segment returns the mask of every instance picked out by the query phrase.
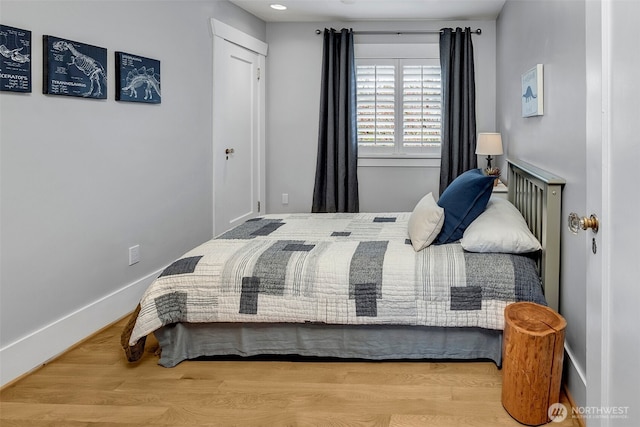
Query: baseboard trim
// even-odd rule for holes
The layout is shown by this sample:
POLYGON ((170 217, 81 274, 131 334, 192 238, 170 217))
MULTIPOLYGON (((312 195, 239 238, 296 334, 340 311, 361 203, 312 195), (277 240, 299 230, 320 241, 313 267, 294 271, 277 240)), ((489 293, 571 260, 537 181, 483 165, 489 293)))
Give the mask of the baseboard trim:
MULTIPOLYGON (((578 409, 577 408, 586 406, 586 399, 587 389, 586 376, 583 369, 577 361, 570 346, 569 347, 565 341, 565 354, 564 385, 565 391, 570 401, 572 408, 578 409)), ((576 418, 580 426, 584 427, 585 423, 581 416, 576 418)))
POLYGON ((126 286, 83 307, 0 349, 0 387, 38 368, 87 337, 116 320, 121 318, 133 310, 145 290, 157 276, 161 273, 162 268, 126 286))

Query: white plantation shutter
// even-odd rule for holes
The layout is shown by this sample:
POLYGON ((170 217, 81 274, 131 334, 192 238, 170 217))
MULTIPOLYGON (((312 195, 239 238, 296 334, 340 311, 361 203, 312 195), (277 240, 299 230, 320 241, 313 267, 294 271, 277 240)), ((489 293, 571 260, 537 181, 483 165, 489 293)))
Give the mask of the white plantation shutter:
POLYGON ((439 154, 441 133, 441 86, 439 61, 435 59, 414 58, 410 59, 358 59, 356 68, 357 90, 357 131, 360 154, 439 154))
POLYGON ((373 65, 357 65, 357 118, 358 140, 360 146, 371 147, 393 147, 395 143, 395 92, 396 88, 395 79, 395 65, 371 64, 373 65))
POLYGON ((402 103, 403 113, 402 117, 403 133, 403 147, 408 148, 414 148, 439 146, 441 138, 441 96, 440 67, 431 65, 404 65, 402 69, 403 73, 403 86, 402 103))

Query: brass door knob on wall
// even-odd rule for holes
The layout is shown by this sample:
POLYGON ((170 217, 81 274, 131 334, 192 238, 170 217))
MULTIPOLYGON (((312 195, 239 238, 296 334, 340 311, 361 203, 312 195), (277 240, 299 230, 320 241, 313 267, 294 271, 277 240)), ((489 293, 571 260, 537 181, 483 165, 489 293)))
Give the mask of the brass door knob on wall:
POLYGON ((599 222, 597 217, 595 214, 591 214, 590 217, 581 217, 573 212, 569 214, 568 221, 568 226, 572 233, 577 234, 580 230, 580 229, 584 230, 591 229, 593 233, 597 233, 599 228, 599 222))

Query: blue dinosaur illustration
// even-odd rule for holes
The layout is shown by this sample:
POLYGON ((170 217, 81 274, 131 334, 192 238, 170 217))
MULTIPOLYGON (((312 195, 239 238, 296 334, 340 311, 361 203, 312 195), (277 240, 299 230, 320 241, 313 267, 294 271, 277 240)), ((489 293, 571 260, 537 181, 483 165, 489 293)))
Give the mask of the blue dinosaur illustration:
POLYGON ((106 73, 102 64, 95 59, 81 53, 69 42, 61 40, 62 41, 56 41, 53 45, 53 49, 60 52, 70 51, 72 55, 71 58, 71 62, 66 65, 70 66, 73 65, 90 79, 90 90, 83 94, 81 94, 85 97, 93 96, 98 97, 102 95, 102 90, 101 81, 105 84, 106 77, 106 73), (96 89, 94 93, 94 83, 96 87, 96 89))
POLYGON ((533 92, 531 86, 527 86, 527 88, 523 96, 525 98, 525 102, 528 102, 535 98, 537 98, 537 96, 533 94, 533 92))
POLYGON ((132 70, 128 72, 126 79, 127 86, 122 89, 123 93, 129 91, 129 96, 137 98, 137 91, 136 89, 144 85, 145 89, 144 100, 153 99, 153 95, 152 88, 161 97, 160 87, 160 83, 156 76, 154 68, 145 69, 147 68, 143 65, 141 68, 132 70))

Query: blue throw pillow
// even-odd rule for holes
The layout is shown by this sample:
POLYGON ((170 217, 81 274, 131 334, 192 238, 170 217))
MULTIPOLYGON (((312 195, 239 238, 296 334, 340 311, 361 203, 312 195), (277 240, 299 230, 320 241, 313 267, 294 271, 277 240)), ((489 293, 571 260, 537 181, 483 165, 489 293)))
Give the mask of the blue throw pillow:
POLYGON ((443 227, 434 244, 442 244, 454 242, 462 238, 464 232, 468 225, 484 211, 491 195, 495 178, 496 177, 484 175, 480 169, 473 169, 467 171, 460 175, 447 187, 438 200, 438 205, 444 209, 445 217, 443 227))

